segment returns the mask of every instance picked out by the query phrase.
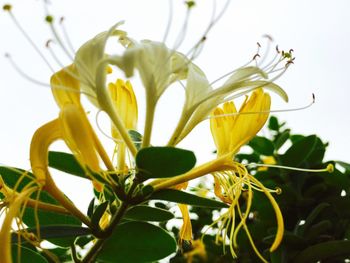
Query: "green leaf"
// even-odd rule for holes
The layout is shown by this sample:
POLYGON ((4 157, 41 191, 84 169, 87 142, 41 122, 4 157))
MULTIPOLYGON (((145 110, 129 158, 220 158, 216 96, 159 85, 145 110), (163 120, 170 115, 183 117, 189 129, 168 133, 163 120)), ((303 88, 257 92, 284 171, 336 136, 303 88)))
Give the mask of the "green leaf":
POLYGON ((172 213, 167 210, 148 206, 144 205, 140 205, 132 207, 126 212, 124 218, 131 220, 142 221, 151 221, 158 222, 167 221, 173 218, 175 218, 174 217, 173 213, 172 213))
POLYGON ((64 172, 70 174, 78 176, 83 178, 88 179, 83 169, 73 155, 68 153, 62 152, 50 151, 48 156, 49 166, 56 169, 64 172))
POLYGON ((201 197, 182 191, 171 189, 165 189, 153 193, 150 197, 149 199, 159 200, 163 200, 177 203, 186 204, 194 206, 198 206, 212 208, 226 208, 228 207, 225 203, 221 202, 211 199, 201 197))
POLYGON ((279 134, 277 138, 276 138, 274 142, 276 150, 280 149, 289 138, 290 136, 290 130, 288 129, 283 132, 284 133, 279 134))
POLYGON ((171 177, 182 174, 188 171, 193 168, 196 162, 196 158, 193 152, 187 150, 171 147, 148 147, 140 150, 136 156, 136 163, 139 173, 142 177, 147 178, 162 178, 171 177))
POLYGON ((249 142, 249 146, 253 148, 253 150, 261 154, 268 156, 273 155, 274 150, 274 146, 272 142, 268 139, 264 137, 256 136, 249 142))
MULTIPOLYGON (((25 247, 21 247, 20 245, 20 253, 18 256, 18 249, 19 249, 18 245, 13 245, 11 246, 12 256, 12 262, 19 262, 24 263, 28 262, 43 263, 48 263, 48 261, 42 256, 37 252, 32 250, 25 247), (20 262, 19 260, 20 258, 20 262)), ((0 259, 0 260, 4 260, 2 259, 0 259)))
POLYGON ((278 121, 277 117, 273 116, 271 116, 269 120, 268 127, 270 130, 279 131, 280 126, 278 121))
MULTIPOLYGON (((48 240, 60 238, 72 238, 73 242, 76 237, 81 236, 90 235, 92 231, 88 228, 72 225, 51 225, 49 226, 41 226, 40 229, 40 237, 43 239, 48 240)), ((11 237, 11 242, 13 243, 17 243, 18 241, 18 235, 14 232, 11 237)), ((24 230, 29 233, 37 234, 37 228, 28 228, 24 230)), ((26 240, 22 239, 21 238, 21 243, 23 243, 27 242, 26 240)))
POLYGON ((287 150, 285 154, 280 156, 283 165, 294 167, 300 167, 303 162, 305 162, 314 150, 315 144, 316 146, 317 139, 316 135, 312 135, 301 139, 296 142, 287 150))
MULTIPOLYGON (((75 225, 80 226, 81 222, 77 219, 70 215, 57 213, 38 209, 36 212, 32 207, 27 207, 23 215, 22 219, 28 227, 34 227, 37 225, 36 218, 38 218, 40 225, 75 225)), ((0 167, 0 174, 7 186, 13 189, 19 180, 18 188, 17 186, 17 191, 20 192, 23 188, 34 180, 34 175, 21 169, 9 167, 0 167), (22 176, 25 172, 27 176, 22 176)), ((41 191, 39 196, 39 200, 46 203, 57 205, 60 204, 45 191, 41 191)), ((38 192, 34 192, 30 197, 36 200, 38 197, 38 192)))
POLYGON ((138 132, 135 130, 129 130, 128 132, 135 146, 138 150, 141 148, 142 139, 142 135, 138 132))
POLYGON ((98 256, 97 255, 97 260, 104 262, 133 263, 152 262, 161 259, 176 251, 176 241, 167 231, 157 226, 148 223, 140 222, 127 222, 117 226, 111 236, 107 239, 98 256))
POLYGON ((100 220, 103 215, 105 212, 108 206, 109 202, 107 201, 105 201, 96 208, 91 218, 91 222, 92 226, 96 227, 98 230, 100 220))
POLYGON ((344 259, 350 256, 350 241, 346 240, 347 241, 342 241, 336 240, 338 241, 332 241, 320 243, 309 247, 302 251, 294 258, 293 263, 306 263, 315 262, 328 259, 330 260, 339 257, 344 257, 344 259))

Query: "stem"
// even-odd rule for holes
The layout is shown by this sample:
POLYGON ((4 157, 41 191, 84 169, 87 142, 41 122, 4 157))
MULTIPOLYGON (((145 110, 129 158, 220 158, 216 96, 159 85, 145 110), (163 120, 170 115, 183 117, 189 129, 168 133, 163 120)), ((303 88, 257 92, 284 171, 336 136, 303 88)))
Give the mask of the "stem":
MULTIPOLYGON (((95 243, 85 256, 81 263, 86 263, 93 262, 93 261, 99 252, 102 248, 103 245, 106 240, 112 233, 114 229, 118 224, 121 220, 129 206, 130 205, 126 202, 122 202, 121 205, 118 210, 113 216, 109 225, 103 232, 103 234, 107 237, 103 238, 97 239, 95 243)), ((131 198, 134 191, 138 184, 138 183, 134 181, 129 190, 127 196, 127 201, 131 198)))
POLYGON ((188 121, 189 117, 188 111, 183 110, 181 115, 180 120, 177 125, 177 126, 172 135, 167 145, 168 146, 175 146, 178 142, 179 135, 181 135, 181 133, 188 121))
POLYGON ((133 142, 128 133, 128 132, 118 114, 113 104, 105 86, 106 78, 105 74, 106 66, 108 65, 108 61, 102 61, 98 66, 97 70, 100 74, 96 74, 96 94, 99 105, 108 115, 126 144, 133 156, 136 156, 137 150, 133 142))
POLYGON ((150 142, 152 130, 153 125, 154 117, 156 102, 155 102, 147 97, 146 114, 145 124, 144 131, 144 135, 142 143, 142 148, 147 147, 150 145, 150 142))
POLYGON ((125 165, 125 152, 126 148, 124 143, 122 142, 120 143, 118 143, 118 165, 117 167, 119 171, 121 171, 122 175, 124 173, 125 165))
POLYGON ((34 208, 36 207, 39 209, 54 212, 64 214, 70 214, 70 212, 66 209, 63 207, 57 205, 53 205, 48 203, 43 202, 34 200, 33 199, 29 199, 28 201, 27 199, 27 206, 30 207, 34 208))

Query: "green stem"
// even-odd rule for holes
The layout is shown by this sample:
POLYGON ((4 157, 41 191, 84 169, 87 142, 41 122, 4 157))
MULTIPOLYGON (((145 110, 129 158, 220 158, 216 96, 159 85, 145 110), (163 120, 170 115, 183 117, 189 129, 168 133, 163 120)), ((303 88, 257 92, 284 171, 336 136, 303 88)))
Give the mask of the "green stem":
POLYGON ((147 98, 146 109, 146 116, 145 123, 144 134, 142 144, 142 148, 147 147, 150 145, 151 136, 153 125, 155 110, 156 106, 156 102, 155 102, 151 99, 147 98))
MULTIPOLYGON (((118 210, 113 216, 109 225, 103 232, 104 237, 96 240, 95 244, 93 246, 88 252, 85 256, 81 263, 88 263, 93 262, 99 252, 102 248, 103 245, 106 240, 112 233, 114 229, 118 224, 120 222, 129 206, 130 205, 126 202, 122 202, 121 205, 118 210)), ((134 191, 138 184, 137 182, 134 182, 131 186, 128 192, 127 197, 127 201, 131 198, 134 191)))
POLYGON ((188 121, 190 114, 189 116, 188 111, 183 110, 181 116, 176 128, 173 133, 167 145, 168 146, 174 146, 179 142, 178 139, 181 134, 181 133, 188 121))

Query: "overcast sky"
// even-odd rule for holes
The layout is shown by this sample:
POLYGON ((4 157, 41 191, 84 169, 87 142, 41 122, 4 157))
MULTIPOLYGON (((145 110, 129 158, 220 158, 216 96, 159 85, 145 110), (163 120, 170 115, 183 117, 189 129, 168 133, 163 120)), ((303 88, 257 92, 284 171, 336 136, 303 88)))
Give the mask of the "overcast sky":
MULTIPOLYGON (((295 63, 277 82, 289 93, 290 101, 287 105, 278 97, 273 97, 272 109, 288 109, 310 104, 312 92, 316 94, 316 103, 309 109, 302 111, 279 113, 278 117, 283 120, 297 133, 308 134, 316 133, 325 141, 330 142, 327 159, 338 159, 350 162, 348 151, 350 144, 348 136, 350 131, 349 98, 349 86, 350 34, 350 1, 344 0, 327 1, 323 0, 294 1, 290 0, 233 0, 224 15, 208 35, 208 40, 202 53, 196 62, 205 72, 210 80, 214 80, 229 71, 246 63, 255 54, 257 41, 265 45, 263 34, 270 34, 280 49, 294 49, 295 63)), ((58 21, 60 16, 65 16, 65 24, 73 46, 77 48, 91 37, 107 29, 116 22, 122 20, 126 21, 122 29, 127 31, 131 37, 138 40, 143 39, 162 40, 169 15, 168 0, 131 0, 127 1, 107 0, 92 1, 74 0, 52 0, 50 11, 58 21)), ((57 116, 58 110, 48 88, 37 86, 20 77, 2 55, 0 61, 1 76, 0 117, 1 122, 0 153, 0 163, 28 168, 29 144, 33 132, 41 125, 57 116)), ((51 74, 48 68, 16 28, 8 15, 3 12, 0 16, 0 30, 1 34, 0 53, 8 52, 24 71, 35 79, 48 83, 51 74)), ((50 56, 45 47, 45 42, 52 37, 44 18, 43 1, 27 0, 12 0, 13 11, 26 31, 50 60, 50 56)), ((183 99, 181 89, 173 88, 166 93, 159 106, 152 142, 156 144, 164 143, 176 121, 183 99)), ((210 20, 212 9, 212 1, 200 0, 193 11, 185 39, 180 51, 185 52, 200 38, 210 20)), ((207 123, 202 123, 184 143, 184 147, 194 147, 197 154, 204 160, 214 148, 207 123)), ((185 9, 182 1, 174 0, 173 26, 170 31, 168 45, 172 47, 184 20, 185 9)), ((142 111, 142 89, 136 79, 134 84, 142 111)), ((71 62, 56 48, 56 53, 65 65, 71 62)), ((223 0, 218 0, 217 11, 222 7, 223 0)), ((139 128, 142 128, 143 117, 141 112, 139 128)), ((87 109, 94 109, 91 105, 87 105, 87 109)), ((2 0, 1 4, 8 3, 2 0)))

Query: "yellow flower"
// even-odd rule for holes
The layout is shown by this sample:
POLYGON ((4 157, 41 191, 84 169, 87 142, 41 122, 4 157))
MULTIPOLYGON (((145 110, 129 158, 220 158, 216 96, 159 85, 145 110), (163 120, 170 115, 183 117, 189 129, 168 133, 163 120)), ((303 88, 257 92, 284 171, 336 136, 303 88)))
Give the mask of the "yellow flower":
MULTIPOLYGON (((217 237, 217 241, 224 240, 227 235, 230 241, 230 250, 232 255, 236 257, 235 249, 237 246, 237 234, 243 227, 255 252, 262 261, 267 262, 256 248, 252 237, 246 224, 246 220, 250 212, 253 196, 253 190, 257 190, 263 192, 272 204, 276 215, 277 225, 277 231, 275 239, 269 251, 274 251, 278 246, 282 240, 284 227, 282 215, 280 209, 270 192, 280 192, 280 189, 272 190, 265 187, 249 173, 244 165, 232 161, 232 165, 231 170, 213 173, 215 183, 214 190, 215 194, 224 202, 230 205, 229 209, 212 224, 219 224, 217 237), (246 208, 245 211, 241 211, 239 199, 243 192, 247 192, 246 208), (237 214, 241 220, 239 224, 235 227, 235 218, 237 214)), ((222 108, 216 108, 213 112, 212 117, 210 122, 212 135, 217 148, 217 152, 218 158, 227 158, 232 159, 239 149, 256 135, 266 122, 271 103, 269 95, 260 88, 253 92, 251 96, 244 101, 239 111, 237 111, 233 102, 226 102, 222 108)))
MULTIPOLYGON (((117 79, 116 83, 109 83, 108 87, 111 99, 116 109, 123 124, 127 130, 132 130, 136 129, 138 117, 138 109, 136 97, 134 93, 132 85, 129 81, 124 82, 123 80, 117 79)), ((112 123, 111 131, 113 136, 116 140, 118 147, 118 168, 121 173, 126 173, 129 171, 125 167, 125 156, 126 146, 114 124, 112 123)))
POLYGON ((200 240, 194 240, 191 245, 192 245, 192 250, 189 251, 184 253, 184 256, 187 262, 187 263, 198 262, 193 260, 196 257, 200 258, 203 262, 207 262, 207 254, 206 252, 204 243, 200 240))
POLYGON ((251 96, 244 101, 238 113, 233 102, 224 103, 223 109, 219 108, 219 107, 214 110, 210 122, 211 131, 217 148, 218 156, 221 156, 227 154, 233 155, 238 151, 241 146, 245 144, 253 138, 263 126, 268 118, 271 101, 269 94, 265 93, 261 88, 253 92, 251 96))
MULTIPOLYGON (((129 130, 136 129, 138 117, 138 107, 136 98, 131 83, 128 81, 124 82, 122 79, 117 79, 116 83, 109 83, 108 87, 109 89, 110 95, 114 105, 126 129, 129 130)), ((114 125, 112 125, 112 136, 116 139, 120 139, 120 135, 114 125)))

